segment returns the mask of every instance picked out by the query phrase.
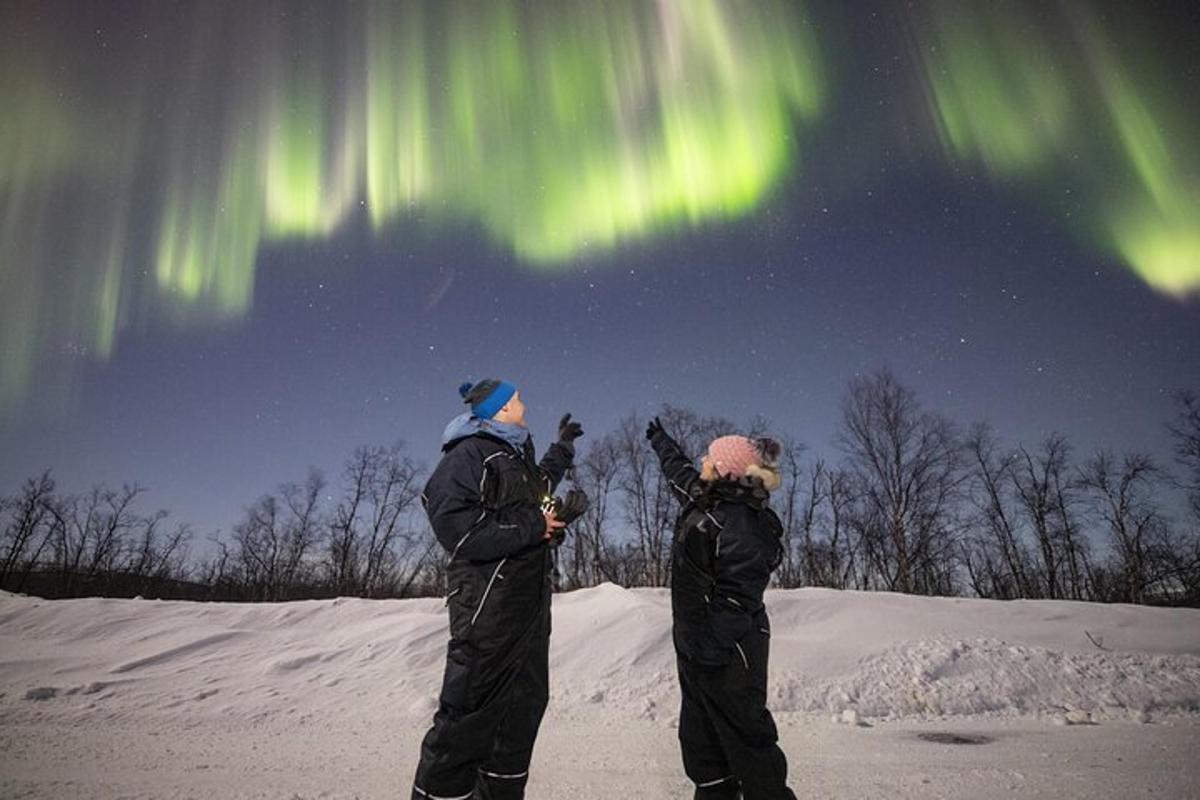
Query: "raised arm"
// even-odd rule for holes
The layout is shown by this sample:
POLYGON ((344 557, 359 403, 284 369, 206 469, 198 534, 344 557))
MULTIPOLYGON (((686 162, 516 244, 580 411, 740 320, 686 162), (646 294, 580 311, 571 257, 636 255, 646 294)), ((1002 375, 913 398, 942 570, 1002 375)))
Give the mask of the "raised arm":
POLYGON ((549 447, 538 465, 547 483, 546 494, 552 494, 573 464, 575 453, 574 440, 583 435, 583 430, 579 422, 570 420, 572 415, 568 413, 561 418, 559 425, 559 439, 549 447))
POLYGON ((545 540, 546 522, 540 508, 532 505, 493 509, 486 508, 480 494, 484 466, 462 449, 451 452, 431 477, 422 496, 425 508, 438 542, 455 558, 489 561, 507 557, 545 540))
POLYGON ((698 497, 701 492, 699 473, 674 439, 668 435, 656 416, 647 427, 646 436, 659 459, 662 472, 672 489, 674 494, 681 503, 685 505, 698 497))
POLYGON ((556 442, 549 447, 538 465, 547 485, 544 487, 547 494, 552 494, 573 464, 574 452, 573 445, 556 442))

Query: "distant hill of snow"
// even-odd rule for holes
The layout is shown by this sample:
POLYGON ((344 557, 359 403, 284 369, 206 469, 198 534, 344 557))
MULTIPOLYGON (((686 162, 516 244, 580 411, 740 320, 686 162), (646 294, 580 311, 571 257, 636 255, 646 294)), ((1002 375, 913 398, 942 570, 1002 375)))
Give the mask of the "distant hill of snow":
MULTIPOLYGON (((399 714, 425 721, 433 711, 446 641, 446 615, 440 599, 373 601, 349 598, 272 604, 233 604, 97 599, 51 601, 3 593, 0 599, 0 703, 10 714, 67 701, 114 715, 193 713, 263 718, 278 715, 399 714)), ((1094 719, 1135 716, 1145 712, 1200 712, 1200 611, 1053 601, 994 601, 805 589, 768 592, 773 631, 770 705, 774 710, 838 714, 850 708, 862 719, 993 714, 1090 714, 1094 719)), ((552 644, 552 710, 575 716, 597 706, 618 714, 670 718, 677 701, 667 591, 606 585, 555 596, 552 644)))
MULTIPOLYGON (((375 800, 408 796, 419 746, 434 709, 448 630, 441 600, 372 601, 349 599, 269 604, 93 599, 51 601, 0 593, 0 796, 40 800, 187 800, 198 797, 281 800, 375 800)), ((771 704, 798 797, 913 800, 937 797, 1007 798, 1200 797, 1200 611, 1056 602, 1002 602, 806 589, 768 593, 773 625, 771 704)), ((680 763, 675 731, 678 702, 666 591, 606 586, 555 596, 550 707, 534 754, 527 800, 685 800, 693 795, 680 763)))

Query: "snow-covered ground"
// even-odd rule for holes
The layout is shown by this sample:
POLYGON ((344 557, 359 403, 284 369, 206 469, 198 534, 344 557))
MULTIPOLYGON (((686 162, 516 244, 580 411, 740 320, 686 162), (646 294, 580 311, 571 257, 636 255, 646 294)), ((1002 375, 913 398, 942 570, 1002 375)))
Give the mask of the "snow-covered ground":
MULTIPOLYGON (((372 601, 350 599, 255 605, 94 599, 56 602, 0 593, 0 797, 159 798, 405 798, 420 739, 434 709, 446 638, 446 616, 440 600, 372 601)), ((768 593, 773 629, 771 697, 799 797, 1200 797, 1200 612, 1050 601, 1000 602, 807 589, 768 593), (940 732, 991 739, 981 744, 938 744, 919 737, 940 732)), ((677 701, 666 592, 602 587, 555 596, 550 709, 535 755, 529 797, 537 798, 690 798, 673 733, 677 701)))

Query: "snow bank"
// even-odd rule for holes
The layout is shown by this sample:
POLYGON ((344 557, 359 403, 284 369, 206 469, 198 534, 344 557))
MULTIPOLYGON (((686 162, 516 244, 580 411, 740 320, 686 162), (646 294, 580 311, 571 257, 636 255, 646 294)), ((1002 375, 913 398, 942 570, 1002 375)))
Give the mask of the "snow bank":
MULTIPOLYGON (((407 716, 424 726, 433 710, 446 640, 446 614, 441 600, 371 601, 356 599, 269 604, 230 604, 98 599, 51 601, 0 593, 0 711, 8 720, 35 720, 56 712, 101 713, 111 720, 187 714, 256 720, 275 716, 303 722, 346 718, 407 716)), ((773 626, 770 706, 778 711, 838 713, 850 709, 860 718, 1002 714, 1067 714, 1080 721, 1158 713, 1200 712, 1200 611, 1046 601, 1003 602, 803 589, 767 593, 773 626)), ((552 709, 565 717, 585 716, 602 707, 609 716, 670 720, 677 701, 667 592, 605 586, 555 596, 552 647, 552 709)))

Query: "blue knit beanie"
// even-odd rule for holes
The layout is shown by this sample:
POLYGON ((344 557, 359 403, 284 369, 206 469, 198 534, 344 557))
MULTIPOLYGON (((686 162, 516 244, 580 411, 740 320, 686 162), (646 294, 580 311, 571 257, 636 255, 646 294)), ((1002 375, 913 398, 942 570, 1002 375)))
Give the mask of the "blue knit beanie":
POLYGON ((485 379, 476 383, 466 382, 460 385, 459 392, 465 402, 471 405, 473 415, 481 419, 490 420, 516 393, 516 387, 508 382, 495 379, 485 379))

